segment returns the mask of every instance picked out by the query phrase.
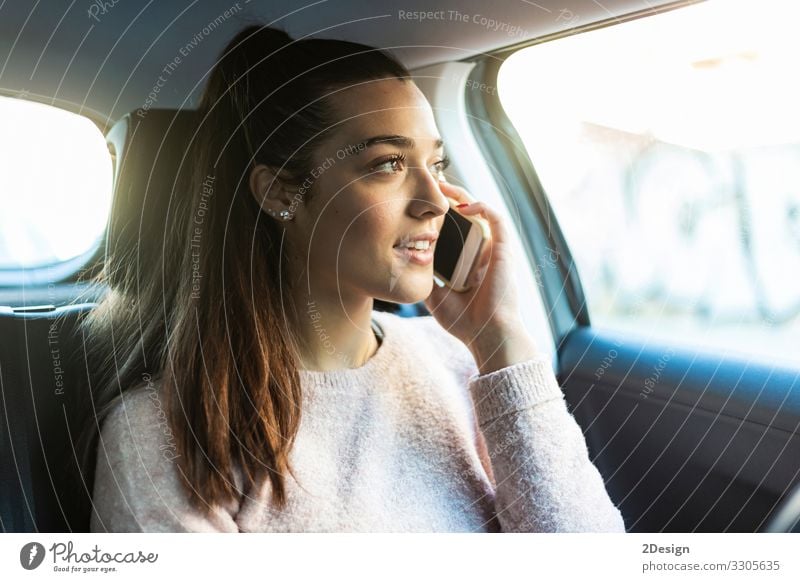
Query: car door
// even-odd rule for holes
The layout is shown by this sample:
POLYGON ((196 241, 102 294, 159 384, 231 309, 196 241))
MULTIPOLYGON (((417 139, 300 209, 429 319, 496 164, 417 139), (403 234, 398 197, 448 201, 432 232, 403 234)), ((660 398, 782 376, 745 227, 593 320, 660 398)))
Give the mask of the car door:
POLYGON ((518 209, 516 223, 540 285, 557 354, 558 375, 570 408, 584 431, 590 452, 631 532, 760 532, 800 477, 800 276, 800 130, 791 100, 797 94, 781 72, 799 48, 791 30, 749 6, 704 3, 672 10, 653 10, 555 35, 474 60, 465 91, 470 124, 508 205, 518 209))

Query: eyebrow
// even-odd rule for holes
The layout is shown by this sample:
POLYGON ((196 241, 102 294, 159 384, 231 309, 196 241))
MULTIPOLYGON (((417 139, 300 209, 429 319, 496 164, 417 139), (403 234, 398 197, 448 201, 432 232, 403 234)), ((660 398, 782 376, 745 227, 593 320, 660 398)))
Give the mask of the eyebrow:
MULTIPOLYGON (((392 143, 399 147, 406 149, 413 149, 415 146, 415 141, 411 138, 405 136, 393 134, 394 135, 380 135, 369 138, 351 146, 348 148, 353 154, 358 155, 370 147, 384 143, 392 143)), ((439 138, 434 142, 434 149, 438 149, 444 146, 443 139, 439 138)))

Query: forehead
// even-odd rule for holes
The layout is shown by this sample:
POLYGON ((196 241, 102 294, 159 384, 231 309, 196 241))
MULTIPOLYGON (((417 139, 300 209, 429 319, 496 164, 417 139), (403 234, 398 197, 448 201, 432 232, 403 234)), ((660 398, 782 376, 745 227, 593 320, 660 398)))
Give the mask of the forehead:
POLYGON ((338 145, 354 143, 374 135, 407 135, 416 141, 423 140, 435 141, 439 136, 432 110, 426 98, 414 83, 392 78, 371 81, 345 89, 331 96, 331 100, 340 122, 331 140, 338 145))

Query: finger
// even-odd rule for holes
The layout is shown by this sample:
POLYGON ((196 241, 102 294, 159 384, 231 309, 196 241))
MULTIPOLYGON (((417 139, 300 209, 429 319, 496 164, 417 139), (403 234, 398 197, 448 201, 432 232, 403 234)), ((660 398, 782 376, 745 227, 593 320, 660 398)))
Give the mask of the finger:
POLYGON ((465 189, 446 182, 440 182, 440 188, 445 195, 461 203, 470 203, 474 201, 474 199, 465 189))
POLYGON ((459 211, 466 215, 471 215, 481 213, 485 216, 489 223, 493 241, 497 243, 504 243, 508 242, 508 234, 502 217, 493 209, 483 202, 472 202, 468 207, 459 208, 459 211))
POLYGON ((480 285, 485 277, 489 265, 483 265, 478 267, 477 267, 471 279, 474 286, 480 286, 480 285))
POLYGON ((492 244, 494 240, 490 239, 483 244, 478 262, 477 268, 486 268, 489 264, 491 260, 492 250, 492 244))

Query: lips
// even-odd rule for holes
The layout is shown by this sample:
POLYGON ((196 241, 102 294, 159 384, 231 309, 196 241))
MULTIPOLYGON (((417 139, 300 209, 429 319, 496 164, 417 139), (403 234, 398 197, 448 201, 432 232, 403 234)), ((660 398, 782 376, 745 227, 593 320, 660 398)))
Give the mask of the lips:
POLYGON ((427 266, 433 261, 434 251, 434 245, 425 250, 420 250, 412 249, 401 246, 395 246, 393 250, 404 259, 406 263, 411 263, 423 266, 427 266))
POLYGON ((409 263, 426 266, 433 262, 434 248, 439 235, 438 231, 428 231, 420 233, 405 235, 392 249, 401 256, 407 264, 409 263), (429 245, 427 249, 421 249, 409 248, 408 245, 412 245, 419 241, 428 241, 429 245))
POLYGON ((428 241, 432 248, 438 237, 438 232, 432 231, 417 234, 415 235, 407 235, 401 238, 399 242, 394 245, 394 248, 401 248, 418 241, 428 241))

